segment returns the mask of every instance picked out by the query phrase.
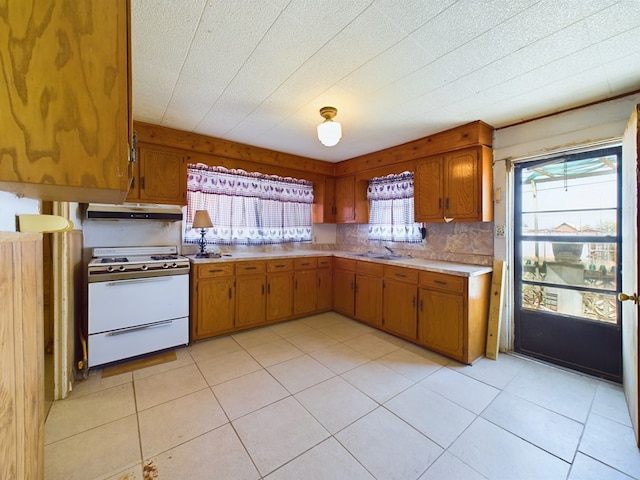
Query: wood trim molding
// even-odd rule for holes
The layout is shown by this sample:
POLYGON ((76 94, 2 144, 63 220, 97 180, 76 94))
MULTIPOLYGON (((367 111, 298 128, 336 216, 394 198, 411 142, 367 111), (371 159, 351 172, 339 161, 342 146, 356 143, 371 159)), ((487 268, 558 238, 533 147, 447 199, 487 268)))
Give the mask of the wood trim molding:
POLYGON ((237 143, 221 139, 141 122, 134 121, 134 129, 137 133, 139 142, 167 146, 233 160, 238 160, 321 175, 334 176, 334 164, 322 161, 244 144, 237 143))

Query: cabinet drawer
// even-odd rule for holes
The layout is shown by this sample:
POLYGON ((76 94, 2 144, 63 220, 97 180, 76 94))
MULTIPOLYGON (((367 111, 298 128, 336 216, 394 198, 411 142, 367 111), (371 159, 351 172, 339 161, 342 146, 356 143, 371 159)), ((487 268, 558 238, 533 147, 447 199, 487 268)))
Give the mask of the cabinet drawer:
POLYGON ((341 258, 338 257, 334 259, 334 267, 337 269, 347 270, 351 271, 355 271, 356 269, 356 261, 351 259, 341 258))
POLYGON ((293 269, 293 259, 279 259, 277 260, 271 260, 267 261, 267 272, 288 271, 293 269))
POLYGON ((330 257, 322 257, 317 259, 317 264, 318 268, 327 268, 331 267, 332 262, 330 257))
POLYGON ((246 262, 238 262, 236 265, 236 275, 249 274, 264 273, 266 269, 265 262, 261 261, 248 261, 246 262))
POLYGON ((420 272, 420 286, 430 288, 444 290, 459 293, 463 293, 465 286, 465 278, 457 276, 443 274, 430 272, 420 272))
POLYGON ((305 269, 313 269, 317 268, 317 258, 297 258, 299 259, 294 259, 294 267, 296 270, 305 269))
POLYGON ((356 271, 359 273, 381 277, 383 274, 383 264, 376 263, 370 262, 364 262, 358 261, 356 267, 356 271))
POLYGON ((207 278, 221 276, 234 275, 235 271, 233 263, 214 263, 210 264, 202 265, 197 266, 197 274, 198 278, 207 278))
POLYGON ((419 272, 416 270, 407 268, 392 266, 385 265, 384 272, 385 278, 395 279, 396 280, 414 284, 418 284, 418 276, 419 272))

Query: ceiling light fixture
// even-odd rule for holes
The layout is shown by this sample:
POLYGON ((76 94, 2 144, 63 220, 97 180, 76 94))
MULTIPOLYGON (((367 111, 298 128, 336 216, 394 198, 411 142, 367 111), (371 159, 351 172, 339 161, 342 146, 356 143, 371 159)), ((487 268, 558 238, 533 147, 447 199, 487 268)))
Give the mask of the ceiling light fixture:
POLYGON ((333 119, 337 113, 337 109, 333 107, 327 106, 320 109, 320 115, 326 120, 317 127, 317 132, 318 138, 323 145, 328 147, 335 146, 340 141, 342 134, 341 124, 338 122, 334 122, 333 119))

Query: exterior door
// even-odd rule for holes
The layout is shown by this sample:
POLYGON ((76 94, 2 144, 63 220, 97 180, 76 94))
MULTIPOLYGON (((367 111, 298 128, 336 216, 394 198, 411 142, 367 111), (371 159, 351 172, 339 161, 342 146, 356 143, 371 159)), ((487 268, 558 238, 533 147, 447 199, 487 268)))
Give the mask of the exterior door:
POLYGON ((638 446, 640 446, 639 419, 640 415, 638 349, 639 340, 637 295, 640 291, 639 281, 637 272, 640 267, 637 251, 640 246, 638 235, 639 222, 638 217, 640 196, 639 187, 639 170, 638 153, 640 149, 640 136, 638 129, 639 105, 635 109, 627 126, 623 141, 623 177, 622 188, 623 192, 622 257, 622 292, 629 296, 632 300, 622 302, 623 358, 623 385, 638 446))
POLYGON ((618 382, 622 381, 622 331, 620 310, 616 297, 620 284, 620 235, 618 227, 621 223, 620 184, 621 147, 614 147, 519 164, 515 168, 515 244, 515 350, 563 366, 618 382))

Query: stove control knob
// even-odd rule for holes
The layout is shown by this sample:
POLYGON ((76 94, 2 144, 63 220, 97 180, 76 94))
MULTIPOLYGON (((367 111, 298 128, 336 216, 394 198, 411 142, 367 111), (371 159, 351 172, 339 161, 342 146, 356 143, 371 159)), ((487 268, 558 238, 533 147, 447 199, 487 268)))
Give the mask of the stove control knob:
POLYGON ((166 269, 170 267, 169 266, 167 263, 164 263, 162 267, 162 268, 166 269))
POLYGON ((178 264, 174 262, 172 265, 172 268, 177 268, 178 266, 178 264))
POLYGON ((118 267, 118 270, 122 272, 125 271, 125 267, 122 265, 118 267))
POLYGON ((148 266, 143 264, 141 267, 141 270, 145 271, 148 270, 148 266))
POLYGON ((108 272, 112 272, 114 271, 114 267, 112 266, 108 266, 107 269, 108 272))

